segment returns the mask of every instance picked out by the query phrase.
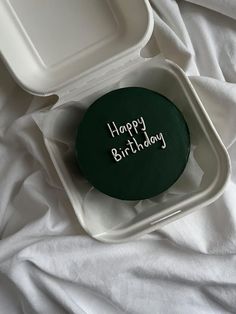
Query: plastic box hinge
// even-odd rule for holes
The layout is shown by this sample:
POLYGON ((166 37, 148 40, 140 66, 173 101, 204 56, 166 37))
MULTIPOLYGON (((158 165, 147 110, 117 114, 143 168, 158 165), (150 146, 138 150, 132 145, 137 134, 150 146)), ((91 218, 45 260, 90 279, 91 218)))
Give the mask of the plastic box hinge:
POLYGON ((88 75, 83 78, 81 78, 66 88, 62 89, 57 92, 57 95, 59 99, 57 103, 54 107, 57 107, 70 100, 73 100, 74 96, 81 92, 81 93, 85 93, 88 91, 92 91, 94 87, 96 87, 102 84, 103 86, 108 81, 118 79, 122 75, 129 72, 133 69, 149 59, 142 58, 139 54, 130 58, 123 63, 118 66, 111 68, 107 65, 107 70, 103 68, 88 75))

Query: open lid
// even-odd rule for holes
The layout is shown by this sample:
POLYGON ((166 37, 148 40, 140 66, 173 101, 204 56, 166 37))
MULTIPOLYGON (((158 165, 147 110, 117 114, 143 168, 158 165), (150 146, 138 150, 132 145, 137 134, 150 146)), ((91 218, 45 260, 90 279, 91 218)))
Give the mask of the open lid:
POLYGON ((52 0, 48 1, 28 0, 0 0, 0 31, 1 35, 0 48, 1 54, 19 84, 25 89, 33 94, 46 95, 63 91, 70 89, 70 85, 82 84, 93 76, 99 80, 101 70, 105 73, 112 68, 117 69, 124 63, 138 56, 141 49, 148 41, 151 35, 153 27, 152 11, 147 0, 52 0))

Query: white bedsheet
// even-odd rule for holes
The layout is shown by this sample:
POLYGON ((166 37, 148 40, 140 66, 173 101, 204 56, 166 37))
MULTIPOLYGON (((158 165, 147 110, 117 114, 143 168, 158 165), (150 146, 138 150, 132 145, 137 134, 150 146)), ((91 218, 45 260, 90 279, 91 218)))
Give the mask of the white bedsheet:
POLYGON ((161 52, 168 58, 180 65, 190 77, 230 154, 232 165, 232 177, 223 196, 213 204, 136 241, 117 245, 103 244, 89 238, 79 227, 72 209, 58 180, 43 143, 41 133, 33 121, 32 112, 49 103, 51 99, 36 98, 23 91, 15 84, 2 63, 0 63, 0 232, 0 314, 32 313, 91 313, 95 314, 130 313, 192 313, 236 313, 236 133, 236 0, 191 0, 187 1, 161 0, 153 0, 156 21, 155 34, 161 52))

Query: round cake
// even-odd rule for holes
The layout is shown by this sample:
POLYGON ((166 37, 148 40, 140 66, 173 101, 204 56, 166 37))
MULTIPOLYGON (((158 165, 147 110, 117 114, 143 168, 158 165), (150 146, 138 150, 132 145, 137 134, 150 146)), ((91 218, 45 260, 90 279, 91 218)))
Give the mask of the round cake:
POLYGON ((143 88, 133 87, 114 90, 96 100, 88 109, 78 127, 75 146, 76 157, 81 171, 90 183, 98 190, 112 197, 124 200, 140 200, 153 197, 168 189, 181 175, 186 165, 190 150, 190 137, 188 127, 182 113, 170 100, 156 92, 143 88))

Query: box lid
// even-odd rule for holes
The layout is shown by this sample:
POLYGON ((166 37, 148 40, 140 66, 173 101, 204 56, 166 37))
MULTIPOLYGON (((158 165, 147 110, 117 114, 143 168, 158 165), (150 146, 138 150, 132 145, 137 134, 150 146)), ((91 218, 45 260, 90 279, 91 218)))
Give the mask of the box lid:
POLYGON ((71 86, 85 84, 92 77, 99 80, 102 70, 104 74, 113 69, 118 69, 121 65, 138 56, 141 49, 149 41, 153 28, 153 18, 151 8, 147 0, 52 0, 48 1, 28 0, 0 0, 0 31, 1 35, 0 48, 1 54, 17 82, 26 90, 36 95, 47 95, 69 90, 71 86))

